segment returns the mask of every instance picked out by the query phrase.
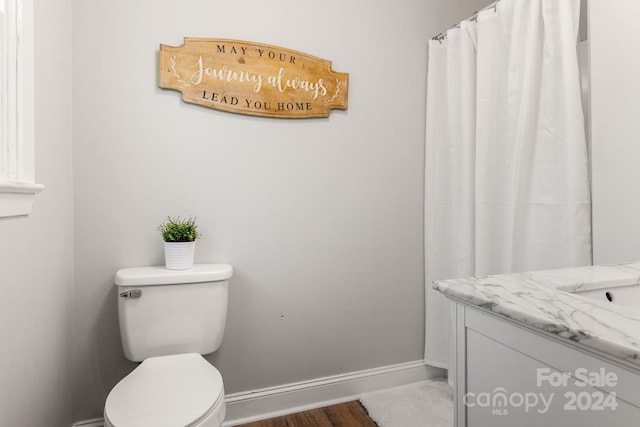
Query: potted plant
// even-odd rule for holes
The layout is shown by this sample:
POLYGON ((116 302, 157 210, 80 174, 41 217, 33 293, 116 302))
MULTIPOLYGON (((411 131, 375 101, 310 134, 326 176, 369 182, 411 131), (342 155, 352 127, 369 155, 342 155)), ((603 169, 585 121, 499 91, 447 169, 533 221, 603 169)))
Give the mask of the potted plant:
POLYGON ((195 218, 184 219, 168 216, 166 221, 157 228, 160 231, 164 241, 165 255, 165 265, 167 269, 176 270, 188 269, 193 267, 194 261, 196 239, 200 237, 195 218))

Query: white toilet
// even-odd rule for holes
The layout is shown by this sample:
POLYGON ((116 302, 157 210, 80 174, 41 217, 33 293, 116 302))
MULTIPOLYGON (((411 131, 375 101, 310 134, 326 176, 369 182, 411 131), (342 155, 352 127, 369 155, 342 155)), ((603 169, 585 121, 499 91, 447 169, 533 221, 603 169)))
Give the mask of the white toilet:
POLYGON ((224 264, 199 264, 188 270, 168 270, 164 266, 121 269, 115 275, 115 283, 118 287, 118 305, 120 332, 125 356, 130 360, 143 362, 116 385, 108 395, 104 409, 105 427, 220 427, 225 417, 224 391, 222 378, 218 370, 200 355, 215 352, 221 344, 225 327, 228 299, 228 281, 233 272, 232 266, 224 264))

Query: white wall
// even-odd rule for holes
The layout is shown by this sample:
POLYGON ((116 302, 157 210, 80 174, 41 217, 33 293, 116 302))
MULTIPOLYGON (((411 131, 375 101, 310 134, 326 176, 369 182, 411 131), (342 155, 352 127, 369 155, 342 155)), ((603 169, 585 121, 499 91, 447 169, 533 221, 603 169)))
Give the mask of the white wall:
POLYGON ((423 157, 427 39, 487 3, 481 0, 328 1, 308 4, 293 0, 227 2, 98 0, 73 2, 73 72, 76 311, 74 405, 75 420, 100 416, 107 392, 135 366, 124 358, 119 340, 113 274, 121 267, 163 264, 162 245, 156 226, 168 215, 197 216, 204 236, 198 243, 197 262, 220 262, 233 264, 228 323, 222 348, 208 359, 221 370, 230 393, 421 359, 424 345, 423 222, 423 157), (157 54, 159 44, 180 45, 184 36, 231 38, 283 46, 331 60, 335 70, 350 73, 349 111, 332 113, 330 119, 284 120, 233 115, 183 103, 178 92, 157 89, 157 54))
POLYGON ((35 18, 35 88, 36 98, 35 119, 36 179, 46 186, 46 190, 37 196, 32 214, 27 218, 0 219, 0 292, 0 336, 3 340, 0 355, 0 424, 4 426, 36 427, 51 426, 70 426, 72 419, 71 385, 72 337, 72 241, 73 225, 71 157, 71 23, 70 0, 36 0, 34 4, 35 18))
POLYGON ((637 34, 637 20, 640 15, 640 3, 636 0, 589 1, 589 29, 591 92, 591 106, 593 233, 594 264, 613 263, 640 259, 640 227, 637 222, 640 209, 640 88, 640 40, 637 34))

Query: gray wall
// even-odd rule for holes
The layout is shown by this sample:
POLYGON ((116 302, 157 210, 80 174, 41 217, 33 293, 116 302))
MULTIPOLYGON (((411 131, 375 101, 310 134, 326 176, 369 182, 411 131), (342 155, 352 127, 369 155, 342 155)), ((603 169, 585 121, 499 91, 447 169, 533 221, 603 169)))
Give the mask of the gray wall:
POLYGON ((2 340, 0 355, 0 424, 4 426, 36 427, 51 426, 70 426, 72 421, 72 406, 71 399, 73 254, 72 249, 73 219, 72 200, 71 147, 71 17, 69 0, 36 0, 34 4, 35 16, 35 91, 37 99, 35 110, 36 179, 47 188, 36 197, 33 213, 29 217, 0 219, 0 233, 2 240, 0 247, 0 336, 2 340))
POLYGON ((591 96, 592 180, 593 238, 594 264, 640 260, 640 228, 638 224, 638 212, 640 208, 640 175, 638 171, 640 123, 640 104, 637 99, 640 94, 640 41, 635 33, 637 17, 640 12, 640 2, 633 0, 612 0, 607 2, 589 1, 589 33, 591 96))
POLYGON ((484 1, 421 0, 300 2, 295 0, 222 2, 201 0, 185 2, 167 1, 94 0, 73 2, 73 138, 75 209, 75 256, 74 417, 78 419, 100 416, 107 392, 135 366, 123 357, 119 337, 113 276, 117 268, 163 264, 162 245, 156 226, 168 215, 197 216, 204 236, 198 243, 197 262, 231 263, 236 271, 231 282, 228 324, 222 348, 207 358, 223 372, 226 391, 231 393, 421 359, 424 345, 423 222, 423 158, 427 38, 483 6, 484 1), (251 117, 225 113, 183 103, 178 92, 157 89, 157 53, 159 44, 181 45, 183 36, 231 38, 261 42, 298 50, 333 61, 334 70, 350 73, 349 111, 333 113, 329 119, 283 120, 251 117))

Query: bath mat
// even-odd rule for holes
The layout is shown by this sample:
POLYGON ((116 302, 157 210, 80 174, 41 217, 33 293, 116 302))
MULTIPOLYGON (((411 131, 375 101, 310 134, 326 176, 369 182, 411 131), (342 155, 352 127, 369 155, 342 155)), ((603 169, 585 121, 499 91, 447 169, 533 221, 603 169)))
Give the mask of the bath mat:
POLYGON ((453 427, 453 393, 451 388, 444 379, 435 381, 427 381, 361 395, 360 401, 367 410, 371 418, 381 427, 453 427))

